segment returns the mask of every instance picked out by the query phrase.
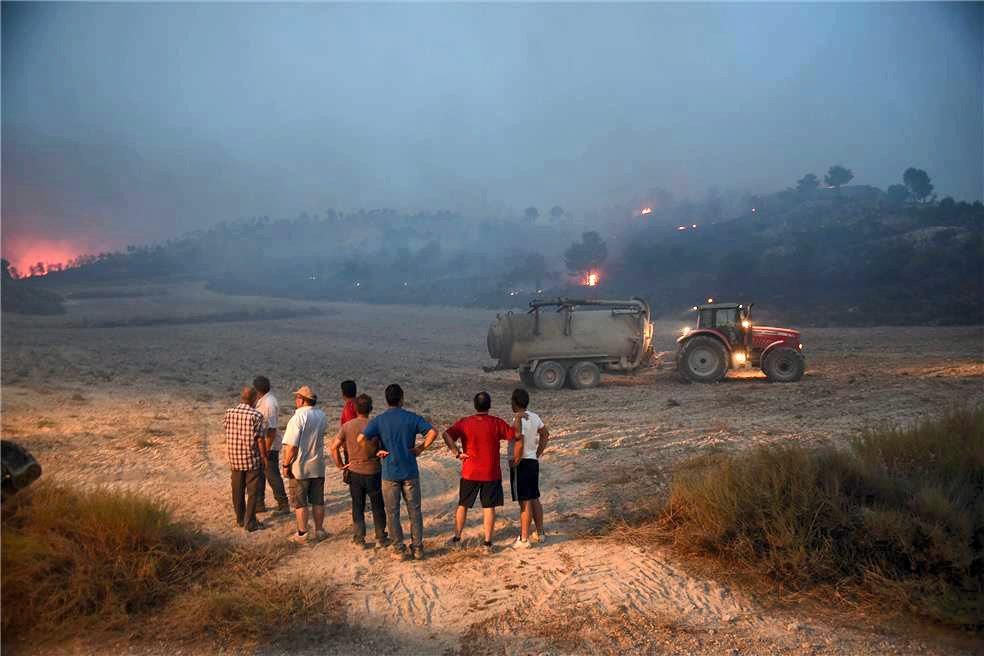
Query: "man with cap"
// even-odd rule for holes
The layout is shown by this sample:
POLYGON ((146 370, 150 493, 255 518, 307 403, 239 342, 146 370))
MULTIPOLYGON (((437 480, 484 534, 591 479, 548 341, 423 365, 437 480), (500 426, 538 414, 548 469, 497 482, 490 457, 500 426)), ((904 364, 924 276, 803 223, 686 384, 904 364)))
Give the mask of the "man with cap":
POLYGON ((289 480, 290 499, 295 509, 298 530, 289 538, 294 542, 303 544, 312 537, 308 534, 308 506, 311 506, 315 530, 312 541, 318 542, 328 537, 323 528, 324 514, 324 480, 325 476, 324 437, 327 427, 327 419, 325 413, 316 408, 317 396, 309 386, 303 384, 294 394, 296 411, 288 423, 283 437, 282 460, 281 470, 284 478, 289 480))

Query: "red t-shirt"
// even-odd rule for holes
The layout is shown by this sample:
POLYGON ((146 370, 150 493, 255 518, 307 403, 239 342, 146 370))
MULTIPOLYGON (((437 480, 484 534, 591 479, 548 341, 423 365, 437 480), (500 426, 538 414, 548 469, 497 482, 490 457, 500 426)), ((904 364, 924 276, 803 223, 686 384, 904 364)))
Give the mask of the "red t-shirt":
POLYGON ((343 409, 341 414, 340 423, 342 426, 352 419, 356 418, 358 416, 354 400, 348 399, 345 401, 343 409))
POLYGON ((487 414, 479 413, 459 420, 446 431, 454 439, 461 439, 462 449, 469 457, 463 460, 461 477, 467 480, 485 482, 502 480, 499 441, 514 439, 514 429, 502 419, 487 414))

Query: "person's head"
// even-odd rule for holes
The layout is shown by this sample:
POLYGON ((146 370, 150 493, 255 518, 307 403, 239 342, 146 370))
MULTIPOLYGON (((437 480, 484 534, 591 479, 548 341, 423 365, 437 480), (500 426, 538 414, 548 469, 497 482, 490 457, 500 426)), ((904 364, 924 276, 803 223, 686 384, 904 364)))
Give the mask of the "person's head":
POLYGON ((257 394, 255 388, 248 386, 242 388, 240 396, 240 402, 246 404, 250 406, 254 406, 257 398, 257 394))
POLYGON ((513 391, 511 398, 512 406, 514 412, 524 411, 528 408, 530 399, 529 394, 524 388, 518 388, 513 391))
POLYGON ((358 395, 355 399, 356 412, 360 416, 367 417, 371 414, 373 407, 372 397, 364 393, 358 395))
POLYGON ((389 384, 385 390, 385 396, 388 407, 397 407, 401 406, 404 398, 404 393, 399 384, 389 384))
POLYGON ((304 385, 294 392, 295 402, 295 407, 299 408, 306 405, 309 406, 314 406, 317 402, 317 396, 309 386, 304 385))
POLYGON ((474 396, 474 406, 476 411, 481 413, 488 412, 491 407, 491 397, 489 393, 484 391, 481 391, 474 396))
POLYGON ((270 392, 271 386, 269 379, 261 375, 257 375, 253 381, 253 387, 256 391, 258 396, 260 397, 270 392))
POLYGON ((355 382, 351 380, 346 380, 341 383, 341 393, 343 398, 347 400, 356 398, 357 393, 357 387, 355 382))

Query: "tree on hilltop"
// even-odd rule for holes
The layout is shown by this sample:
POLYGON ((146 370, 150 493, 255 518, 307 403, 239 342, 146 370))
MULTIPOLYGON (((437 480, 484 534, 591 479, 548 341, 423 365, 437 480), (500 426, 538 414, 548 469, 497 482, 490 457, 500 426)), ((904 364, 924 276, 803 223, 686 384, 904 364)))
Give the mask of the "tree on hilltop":
POLYGON ((596 231, 583 232, 581 241, 572 243, 564 253, 564 257, 568 272, 572 274, 583 275, 600 267, 607 257, 607 245, 596 231))
POLYGON ((798 180, 796 188, 797 192, 803 195, 807 195, 815 191, 819 186, 819 180, 816 175, 812 173, 808 173, 798 180))
POLYGON ((905 185, 914 199, 920 202, 925 202, 932 192, 934 188, 931 182, 930 176, 923 170, 910 167, 903 173, 903 181, 905 185))
POLYGON ((833 187, 838 189, 852 180, 854 176, 853 172, 849 169, 841 165, 834 165, 829 168, 828 173, 824 176, 824 181, 827 186, 833 187))

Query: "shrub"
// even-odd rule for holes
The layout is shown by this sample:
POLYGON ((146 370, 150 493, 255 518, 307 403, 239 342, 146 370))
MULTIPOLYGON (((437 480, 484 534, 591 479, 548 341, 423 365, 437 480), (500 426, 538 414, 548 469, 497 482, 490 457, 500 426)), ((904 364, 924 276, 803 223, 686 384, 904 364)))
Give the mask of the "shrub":
POLYGON ((813 584, 854 582, 877 594, 904 600, 910 608, 943 621, 962 626, 984 626, 984 408, 951 411, 939 419, 922 421, 910 428, 872 430, 853 440, 846 451, 832 447, 773 446, 735 455, 710 456, 687 464, 675 475, 661 523, 675 545, 715 555, 733 565, 760 572, 799 589, 813 584))
POLYGON ((207 638, 239 644, 273 637, 297 624, 324 623, 337 609, 330 589, 306 590, 297 583, 281 583, 257 573, 270 571, 285 550, 235 547, 211 539, 189 525, 175 522, 165 504, 133 493, 104 490, 81 491, 43 481, 4 503, 2 541, 3 647, 16 646, 30 637, 32 646, 77 635, 141 638, 168 635, 175 641, 207 638))

